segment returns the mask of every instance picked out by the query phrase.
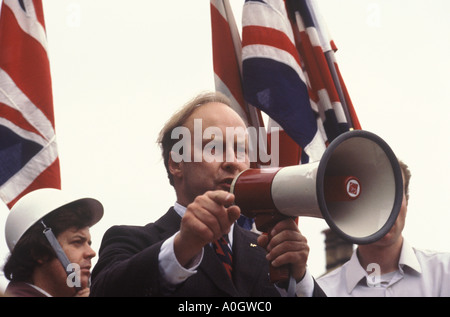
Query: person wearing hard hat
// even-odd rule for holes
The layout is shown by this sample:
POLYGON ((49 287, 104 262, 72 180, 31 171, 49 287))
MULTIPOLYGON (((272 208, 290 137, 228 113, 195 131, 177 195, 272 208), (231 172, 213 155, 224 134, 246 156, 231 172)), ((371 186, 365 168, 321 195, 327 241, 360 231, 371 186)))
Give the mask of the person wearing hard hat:
POLYGON ((5 291, 5 296, 22 297, 50 297, 89 296, 89 289, 91 262, 96 253, 91 247, 91 237, 89 229, 103 217, 103 206, 98 200, 91 198, 71 197, 62 191, 57 189, 43 188, 29 193, 20 199, 12 208, 7 218, 5 226, 5 235, 10 254, 3 269, 6 277, 10 282, 5 291))

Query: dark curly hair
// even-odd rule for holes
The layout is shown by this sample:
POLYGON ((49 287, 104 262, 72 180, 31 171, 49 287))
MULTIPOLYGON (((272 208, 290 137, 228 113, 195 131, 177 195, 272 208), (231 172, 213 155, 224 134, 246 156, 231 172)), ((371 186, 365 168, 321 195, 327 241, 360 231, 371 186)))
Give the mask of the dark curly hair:
MULTIPOLYGON (((31 278, 34 270, 39 264, 38 260, 50 261, 57 256, 43 233, 44 228, 40 220, 33 225, 29 228, 19 240, 5 263, 3 270, 6 278, 11 281, 16 282, 32 282, 31 278)), ((48 214, 41 219, 47 227, 50 227, 56 237, 63 232, 70 228, 75 227, 77 230, 88 226, 91 221, 92 215, 89 209, 81 203, 63 206, 48 214)))

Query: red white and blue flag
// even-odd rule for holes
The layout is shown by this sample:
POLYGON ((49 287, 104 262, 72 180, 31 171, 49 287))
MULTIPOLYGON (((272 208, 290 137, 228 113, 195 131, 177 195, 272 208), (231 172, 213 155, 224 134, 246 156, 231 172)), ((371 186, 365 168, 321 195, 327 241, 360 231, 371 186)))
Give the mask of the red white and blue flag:
POLYGON ((234 109, 244 120, 249 126, 258 127, 263 126, 262 118, 259 110, 246 102, 243 95, 242 86, 242 47, 241 40, 230 4, 228 0, 210 0, 211 14, 212 38, 214 77, 216 90, 226 95, 231 101, 234 109))
POLYGON ((0 197, 10 208, 20 197, 33 190, 44 187, 61 188, 59 161, 56 141, 51 78, 50 73, 45 25, 41 0, 4 0, 1 8, 0 21, 0 197))
POLYGON ((220 91, 228 97, 232 103, 233 108, 249 125, 250 117, 248 107, 243 97, 241 77, 241 65, 242 61, 240 52, 241 48, 241 42, 232 11, 231 11, 228 1, 218 0, 210 0, 211 17, 212 37, 213 60, 214 76, 216 91, 220 91))
POLYGON ((212 36, 213 60, 215 87, 217 91, 221 92, 230 99, 232 108, 242 117, 248 127, 255 127, 259 131, 255 137, 255 146, 250 148, 255 160, 250 163, 255 167, 268 162, 261 163, 259 148, 263 148, 266 153, 266 144, 260 142, 260 138, 266 139, 264 125, 260 110, 245 101, 243 93, 242 80, 242 47, 240 35, 238 30, 230 4, 228 0, 210 0, 212 36))
POLYGON ((312 0, 247 0, 244 5, 242 22, 243 26, 242 34, 243 88, 245 98, 247 102, 267 113, 301 148, 301 163, 319 160, 328 144, 340 134, 352 128, 359 129, 359 123, 344 85, 334 58, 334 50, 329 48, 334 45, 324 30, 323 23, 318 17, 317 8, 312 0))
POLYGON ((347 131, 351 128, 357 129, 361 129, 360 124, 347 91, 343 80, 334 54, 337 49, 335 43, 331 38, 325 23, 319 12, 317 4, 315 0, 285 0, 286 6, 296 39, 296 44, 302 60, 304 72, 309 80, 310 96, 310 100, 315 104, 313 108, 319 113, 321 122, 323 123, 325 135, 328 143, 342 133, 347 131))
POLYGON ((248 102, 267 113, 303 150, 303 162, 308 162, 309 157, 319 158, 324 149, 324 143, 318 130, 316 118, 311 108, 306 80, 301 65, 301 61, 297 50, 293 31, 285 7, 284 1, 246 1, 242 12, 243 62, 243 84, 245 97, 248 102))

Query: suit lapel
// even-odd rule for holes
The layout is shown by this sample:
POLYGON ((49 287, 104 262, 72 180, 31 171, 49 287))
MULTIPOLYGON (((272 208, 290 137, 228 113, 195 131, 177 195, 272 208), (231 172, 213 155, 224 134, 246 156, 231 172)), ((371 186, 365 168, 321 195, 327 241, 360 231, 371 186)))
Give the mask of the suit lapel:
POLYGON ((175 208, 171 207, 166 214, 165 214, 159 219, 155 222, 155 225, 160 233, 160 237, 163 241, 164 240, 170 237, 177 232, 180 228, 181 218, 178 214, 174 209, 175 208))
POLYGON ((268 279, 268 263, 265 259, 266 252, 260 247, 256 245, 256 239, 254 234, 243 229, 236 224, 234 227, 233 240, 233 282, 229 279, 227 274, 220 261, 212 248, 208 244, 204 249, 204 256, 201 264, 199 268, 213 281, 216 286, 230 296, 242 296, 247 297, 252 295, 257 283, 264 279, 268 279))
POLYGON ((206 245, 204 248, 204 254, 202 262, 200 266, 199 265, 199 270, 203 271, 213 282, 217 287, 230 296, 237 296, 237 291, 233 283, 228 276, 221 262, 210 245, 206 245))
MULTIPOLYGON (((229 278, 219 259, 210 245, 205 246, 203 259, 198 269, 210 278, 217 287, 229 296, 251 296, 256 283, 262 278, 267 278, 267 276, 260 277, 263 274, 267 274, 267 267, 268 263, 265 259, 265 251, 256 245, 256 239, 253 233, 251 233, 235 224, 233 235, 233 283, 229 278)), ((172 207, 166 214, 155 223, 160 229, 162 239, 167 239, 179 230, 181 218, 172 207)))
POLYGON ((267 275, 267 269, 268 263, 265 258, 266 251, 264 250, 256 244, 256 237, 251 233, 236 225, 235 226, 233 241, 233 253, 235 256, 233 257, 234 265, 234 283, 239 292, 240 296, 251 296, 253 290, 256 284, 263 279, 268 278, 269 277, 260 275, 267 275))
MULTIPOLYGON (((204 252, 203 259, 198 269, 208 276, 218 288, 230 296, 237 296, 237 291, 218 258, 211 246, 207 245, 204 248, 204 252)), ((179 231, 181 218, 172 207, 168 212, 155 223, 158 226, 161 233, 161 238, 164 240, 168 238, 179 231)))

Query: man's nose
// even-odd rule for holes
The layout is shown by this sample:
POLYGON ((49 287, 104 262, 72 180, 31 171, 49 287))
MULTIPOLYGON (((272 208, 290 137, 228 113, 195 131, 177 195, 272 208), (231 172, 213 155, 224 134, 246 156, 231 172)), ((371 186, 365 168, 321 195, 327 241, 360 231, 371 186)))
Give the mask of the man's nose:
POLYGON ((233 155, 232 159, 227 158, 223 164, 223 168, 228 172, 232 174, 238 173, 241 172, 246 169, 249 168, 249 163, 247 157, 245 160, 241 160, 237 157, 233 155))

